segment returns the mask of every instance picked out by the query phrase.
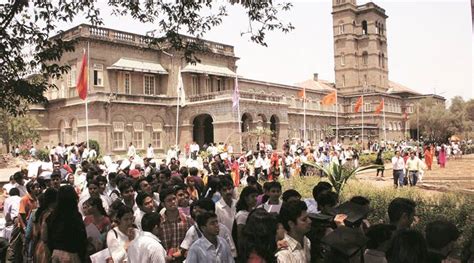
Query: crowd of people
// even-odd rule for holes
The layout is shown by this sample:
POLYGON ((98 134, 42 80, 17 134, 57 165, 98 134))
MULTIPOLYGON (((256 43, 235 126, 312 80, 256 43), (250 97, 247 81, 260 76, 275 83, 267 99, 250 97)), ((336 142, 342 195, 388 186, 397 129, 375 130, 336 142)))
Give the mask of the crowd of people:
MULTIPOLYGON (((362 196, 356 196, 341 204, 331 184, 323 181, 313 187, 312 198, 304 199, 294 188, 283 191, 279 180, 296 176, 320 175, 320 172, 303 164, 308 161, 318 162, 322 165, 343 164, 358 166, 360 151, 357 147, 347 147, 322 141, 317 144, 285 141, 281 155, 262 142, 258 143, 255 150, 239 155, 233 153, 232 146, 223 144, 200 147, 195 143, 185 146, 183 154, 176 148, 169 149, 165 158, 158 159, 150 144, 144 156, 140 156, 131 143, 125 159, 114 161, 106 155, 98 162, 96 150, 84 144, 59 145, 51 150, 50 160, 37 161, 12 175, 9 183, 3 186, 5 198, 4 211, 6 224, 3 233, 1 259, 10 262, 190 262, 249 262, 253 263, 274 262, 393 262, 422 263, 441 262, 447 258, 460 233, 450 221, 435 221, 428 223, 424 234, 410 228, 416 217, 416 204, 409 199, 395 198, 387 208, 389 223, 369 222, 370 200, 362 196)), ((418 150, 410 151, 412 156, 405 161, 399 155, 403 143, 392 149, 398 152, 394 166, 394 179, 399 159, 403 161, 403 170, 414 182, 412 162, 418 150)), ((380 153, 393 146, 382 141, 375 149, 380 153)), ((399 175, 395 181, 399 185, 399 175)))

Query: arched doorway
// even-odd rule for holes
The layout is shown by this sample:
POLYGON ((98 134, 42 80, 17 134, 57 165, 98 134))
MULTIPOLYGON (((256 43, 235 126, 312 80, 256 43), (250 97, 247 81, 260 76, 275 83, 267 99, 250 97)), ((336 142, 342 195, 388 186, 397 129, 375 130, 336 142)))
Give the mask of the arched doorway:
POLYGON ((252 117, 249 113, 245 113, 242 115, 241 122, 241 131, 242 133, 249 132, 251 129, 252 121, 253 123, 252 117))
POLYGON ((198 144, 201 146, 205 144, 208 144, 214 142, 214 134, 213 121, 212 117, 208 114, 201 114, 197 116, 196 116, 193 121, 193 140, 198 144))
POLYGON ((270 119, 270 130, 272 131, 271 140, 271 144, 273 149, 276 149, 278 145, 279 129, 279 121, 277 116, 276 115, 272 115, 270 119))

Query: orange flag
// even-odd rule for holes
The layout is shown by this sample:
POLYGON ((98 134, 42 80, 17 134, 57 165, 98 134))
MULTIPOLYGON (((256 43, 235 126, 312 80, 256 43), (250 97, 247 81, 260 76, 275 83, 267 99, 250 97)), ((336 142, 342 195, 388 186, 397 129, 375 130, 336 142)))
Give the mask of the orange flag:
POLYGON ((298 97, 303 98, 305 98, 305 89, 304 86, 302 90, 298 92, 298 97))
POLYGON ((324 97, 322 100, 322 105, 331 105, 336 103, 336 91, 334 91, 324 97))
POLYGON ((359 111, 363 104, 363 100, 362 96, 360 96, 355 105, 355 109, 354 107, 355 112, 359 112, 359 111))
POLYGON ((83 100, 85 100, 87 96, 88 83, 87 82, 88 77, 87 76, 88 72, 87 71, 88 68, 87 63, 87 56, 85 50, 84 50, 81 67, 78 80, 77 81, 76 87, 78 92, 79 97, 83 100))
POLYGON ((378 106, 375 108, 375 113, 378 114, 384 109, 384 99, 382 99, 378 106))

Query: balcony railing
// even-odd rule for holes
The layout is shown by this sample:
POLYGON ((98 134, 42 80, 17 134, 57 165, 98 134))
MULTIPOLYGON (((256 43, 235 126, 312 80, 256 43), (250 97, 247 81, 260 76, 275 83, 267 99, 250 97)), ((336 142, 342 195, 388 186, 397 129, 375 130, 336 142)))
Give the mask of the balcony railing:
MULTIPOLYGON (((70 39, 78 37, 88 37, 101 39, 108 40, 112 42, 119 42, 132 44, 140 46, 145 46, 150 42, 151 38, 146 36, 115 30, 91 26, 86 24, 82 24, 82 25, 75 27, 63 32, 60 36, 63 39, 70 39)), ((204 45, 210 50, 215 53, 232 56, 234 55, 234 50, 233 46, 227 45, 205 40, 202 40, 204 45)), ((196 42, 196 39, 194 38, 183 36, 183 40, 187 42, 196 42)))
MULTIPOLYGON (((189 102, 195 102, 211 100, 219 99, 224 98, 231 98, 233 93, 233 90, 226 90, 222 91, 214 92, 198 95, 193 95, 188 97, 189 102)), ((279 96, 271 95, 256 93, 248 92, 244 91, 240 91, 240 98, 243 99, 248 99, 261 101, 278 102, 276 103, 284 102, 283 98, 279 96)))

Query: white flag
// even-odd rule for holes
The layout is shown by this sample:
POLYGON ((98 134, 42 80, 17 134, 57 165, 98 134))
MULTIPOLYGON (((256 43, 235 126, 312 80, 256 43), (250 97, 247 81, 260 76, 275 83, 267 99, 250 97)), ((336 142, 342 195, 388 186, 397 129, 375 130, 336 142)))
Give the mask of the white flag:
POLYGON ((180 69, 179 71, 178 78, 177 93, 180 106, 185 106, 185 92, 182 78, 181 71, 180 69))

